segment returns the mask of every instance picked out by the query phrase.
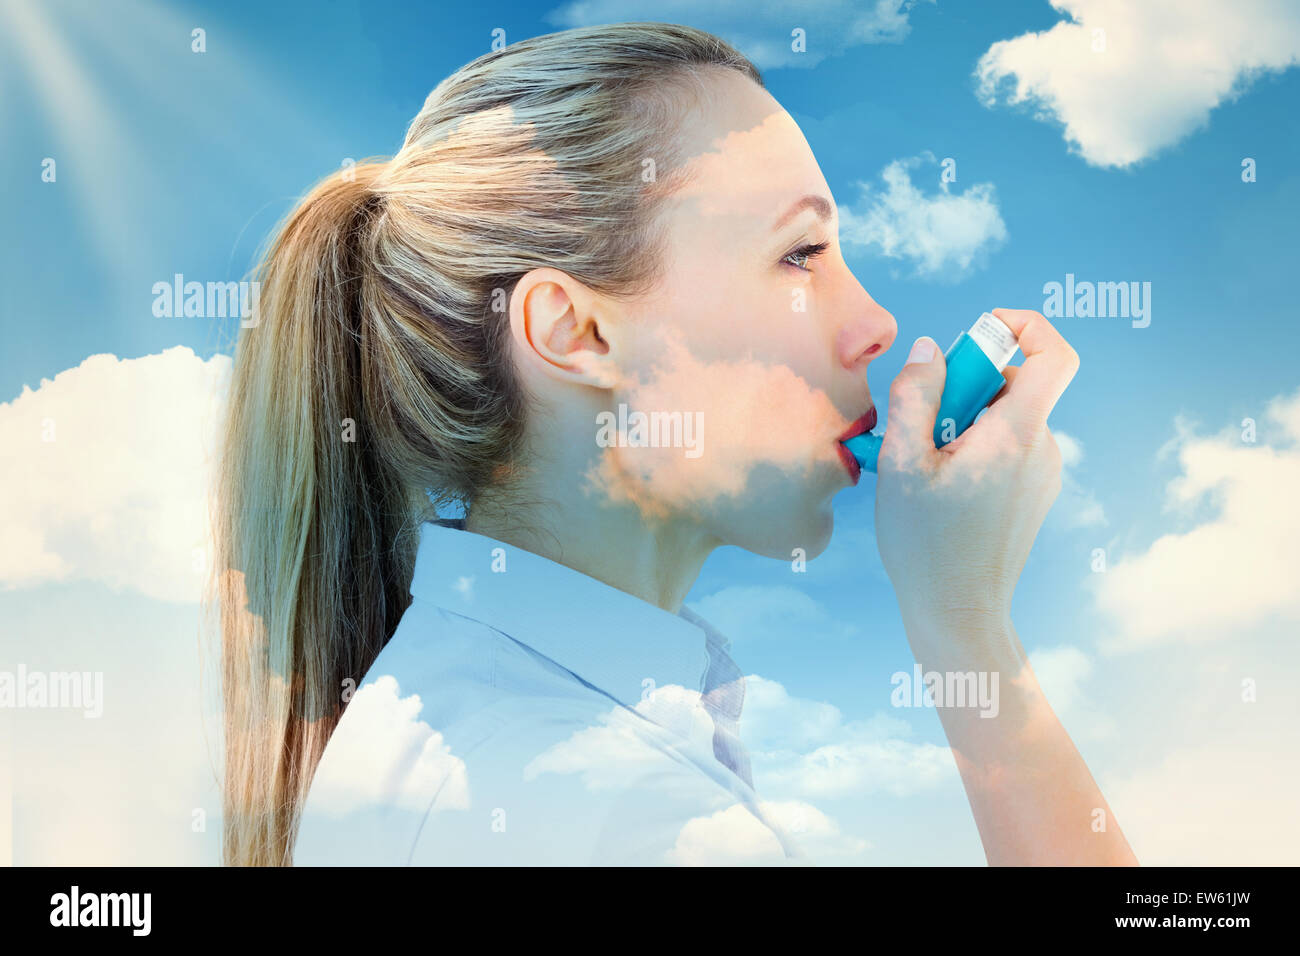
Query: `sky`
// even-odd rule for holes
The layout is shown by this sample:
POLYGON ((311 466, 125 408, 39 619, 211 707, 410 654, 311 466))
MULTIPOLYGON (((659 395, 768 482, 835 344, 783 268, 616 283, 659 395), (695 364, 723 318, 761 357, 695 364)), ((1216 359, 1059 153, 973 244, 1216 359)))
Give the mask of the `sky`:
MULTIPOLYGON (((506 42, 584 24, 660 18, 713 30, 756 60, 768 89, 802 127, 839 205, 845 260, 866 289, 899 320, 899 345, 871 366, 873 396, 887 421, 887 387, 916 335, 947 343, 992 307, 1047 310, 1049 283, 1137 283, 1144 314, 1050 317, 1080 355, 1080 370, 1049 419, 1066 461, 1063 490, 1040 533, 1015 595, 1014 625, 1049 696, 1143 863, 1296 863, 1300 852, 1293 796, 1300 781, 1300 374, 1295 272, 1300 201, 1300 7, 1287 2, 1190 0, 748 4, 590 0, 575 4, 191 3, 0 0, 0 158, 8 254, 0 265, 0 447, 13 451, 0 477, 0 667, 103 672, 103 713, 1 711, 0 790, 12 806, 12 824, 0 812, 0 857, 19 863, 214 863, 220 808, 211 777, 219 752, 212 675, 197 666, 205 470, 238 321, 157 315, 155 283, 241 280, 272 227, 311 183, 350 160, 393 154, 430 89, 505 33, 506 42)), ((727 634, 752 687, 745 715, 759 793, 812 800, 863 846, 865 864, 984 863, 980 843, 935 711, 891 707, 892 675, 913 665, 895 600, 874 545, 871 479, 838 495, 833 544, 804 569, 725 547, 708 560, 687 602, 727 634)))

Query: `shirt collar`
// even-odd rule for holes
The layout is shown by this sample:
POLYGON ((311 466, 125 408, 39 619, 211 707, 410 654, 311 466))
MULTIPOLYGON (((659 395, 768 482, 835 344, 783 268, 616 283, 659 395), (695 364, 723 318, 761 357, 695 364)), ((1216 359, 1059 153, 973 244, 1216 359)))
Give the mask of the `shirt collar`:
POLYGON ((708 647, 724 639, 690 611, 675 614, 553 560, 464 529, 460 518, 423 523, 410 592, 414 597, 487 624, 546 657, 631 707, 650 691, 670 684, 701 692, 710 662, 708 647))

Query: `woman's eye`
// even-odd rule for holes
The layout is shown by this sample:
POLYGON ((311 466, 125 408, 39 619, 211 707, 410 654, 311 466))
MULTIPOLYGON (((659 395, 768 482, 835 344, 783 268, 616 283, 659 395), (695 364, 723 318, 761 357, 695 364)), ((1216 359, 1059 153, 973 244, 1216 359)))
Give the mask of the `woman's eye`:
POLYGON ((825 242, 820 243, 804 245, 786 255, 782 261, 804 271, 808 271, 806 267, 807 262, 823 253, 830 245, 825 242))

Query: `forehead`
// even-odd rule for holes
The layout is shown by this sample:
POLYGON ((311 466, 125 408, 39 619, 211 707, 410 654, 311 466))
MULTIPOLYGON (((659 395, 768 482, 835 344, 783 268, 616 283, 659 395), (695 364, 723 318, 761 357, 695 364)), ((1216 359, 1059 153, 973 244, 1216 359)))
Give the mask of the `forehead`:
POLYGON ((700 96, 686 98, 690 105, 679 129, 683 184, 674 194, 678 211, 703 217, 731 218, 761 216, 771 221, 795 199, 808 192, 830 193, 812 152, 796 122, 765 89, 734 70, 715 70, 700 79, 700 96))

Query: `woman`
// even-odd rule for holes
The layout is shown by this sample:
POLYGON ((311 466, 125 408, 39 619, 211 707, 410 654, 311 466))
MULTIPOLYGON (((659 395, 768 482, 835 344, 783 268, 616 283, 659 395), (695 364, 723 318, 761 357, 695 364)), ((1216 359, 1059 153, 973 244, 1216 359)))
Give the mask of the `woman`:
MULTIPOLYGON (((259 322, 239 341, 218 504, 227 729, 225 861, 282 865, 296 863, 666 863, 805 860, 799 825, 760 801, 737 729, 744 685, 724 637, 681 605, 708 554, 724 543, 781 559, 821 553, 832 534, 831 496, 859 477, 839 442, 875 422, 865 370, 896 338, 896 321, 858 284, 841 257, 831 193, 798 127, 765 90, 754 66, 716 37, 685 27, 645 23, 578 29, 527 40, 468 64, 434 89, 392 161, 364 164, 319 184, 290 215, 263 265, 259 322), (434 508, 458 504, 465 517, 437 519, 434 508)), ((925 670, 1001 673, 1000 717, 940 709, 990 863, 1134 863, 1099 789, 1039 690, 1009 619, 1012 589, 1060 481, 1060 459, 1045 418, 1078 367, 1075 353, 1039 314, 998 309, 1027 358, 982 420, 941 452, 930 441, 945 365, 932 340, 919 339, 890 393, 891 424, 880 454, 876 535, 916 657, 925 670)))

